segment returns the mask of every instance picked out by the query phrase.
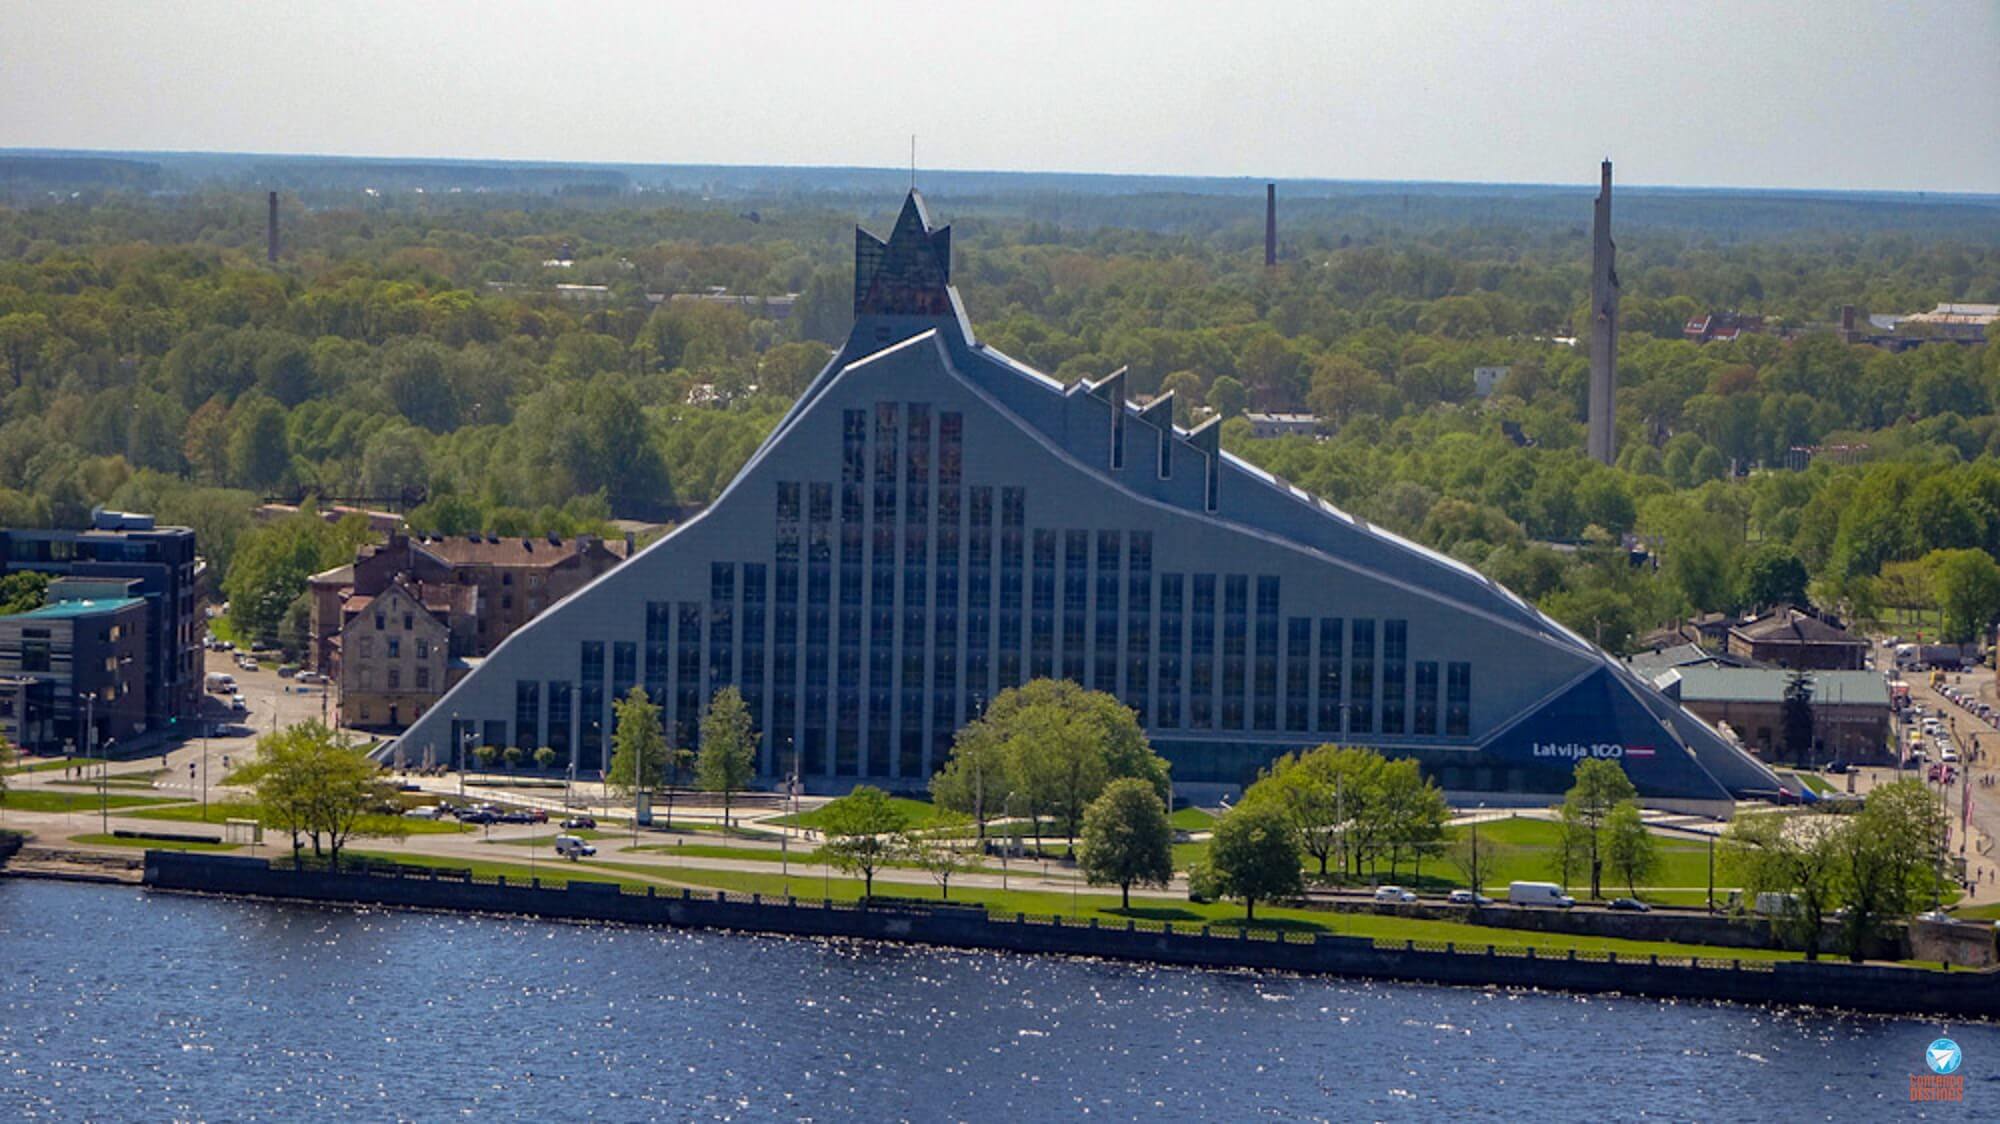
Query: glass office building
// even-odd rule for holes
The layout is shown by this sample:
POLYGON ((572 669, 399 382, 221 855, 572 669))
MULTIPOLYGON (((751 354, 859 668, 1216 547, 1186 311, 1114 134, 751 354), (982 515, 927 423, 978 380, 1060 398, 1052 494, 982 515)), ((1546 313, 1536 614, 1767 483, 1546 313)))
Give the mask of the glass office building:
POLYGON ((399 740, 407 760, 450 759, 452 746, 502 728, 510 745, 556 747, 590 776, 609 755, 612 699, 643 685, 679 744, 697 746, 703 705, 723 685, 740 687, 762 732, 759 772, 772 781, 797 773, 811 790, 839 790, 863 780, 893 789, 920 790, 947 757, 955 731, 1004 690, 1037 677, 1062 677, 1117 696, 1134 711, 1183 789, 1241 785, 1278 754, 1324 743, 1360 744, 1416 759, 1457 799, 1541 801, 1565 789, 1578 756, 1617 757, 1653 803, 1711 808, 1778 783, 1767 770, 1593 646, 1470 568, 1374 527, 1220 450, 1218 422, 1178 429, 1170 396, 1140 406, 1125 400, 1122 374, 1065 385, 979 343, 951 285, 949 229, 933 229, 914 191, 886 242, 857 230, 855 320, 849 339, 711 508, 514 634, 399 740))

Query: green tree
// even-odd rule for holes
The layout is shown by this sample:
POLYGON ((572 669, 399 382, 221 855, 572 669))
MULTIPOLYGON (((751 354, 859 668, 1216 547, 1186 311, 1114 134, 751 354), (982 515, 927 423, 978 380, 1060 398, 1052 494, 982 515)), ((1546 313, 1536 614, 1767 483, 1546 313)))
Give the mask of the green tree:
POLYGON ((1589 872, 1591 898, 1600 898, 1605 845, 1605 828, 1610 815, 1619 803, 1636 799, 1636 790, 1618 763, 1610 759, 1586 758, 1579 761, 1574 770, 1574 784, 1566 794, 1560 810, 1560 819, 1566 834, 1572 835, 1581 848, 1589 872))
POLYGON ((1964 643, 1980 640, 1996 618, 2000 618, 2000 566, 1987 551, 1979 549, 1936 550, 1922 560, 1932 582, 1936 600, 1943 614, 1943 639, 1949 642, 1964 643))
POLYGON ((1658 855, 1654 836, 1645 826, 1637 803, 1627 800, 1616 805, 1606 819, 1605 829, 1607 858, 1612 871, 1626 882, 1629 892, 1636 896, 1638 882, 1648 879, 1658 865, 1658 855))
POLYGON ((1303 891, 1301 854, 1296 836, 1282 815, 1269 808, 1238 808, 1224 817, 1213 833, 1208 864, 1217 894, 1242 900, 1246 907, 1246 920, 1254 920, 1254 902, 1296 896, 1303 891))
POLYGON ((558 757, 557 753, 552 747, 546 746, 535 748, 533 758, 539 770, 545 772, 552 768, 558 757))
POLYGON ((1809 575, 1805 566, 1795 551, 1785 544, 1767 543, 1744 557, 1742 572, 1742 601, 1755 609, 1782 604, 1808 605, 1807 587, 1809 575))
POLYGON ((1805 671, 1794 671, 1788 676, 1781 705, 1781 740, 1785 754, 1793 763, 1802 767, 1809 765, 1815 740, 1815 720, 1813 698, 1813 681, 1805 671))
POLYGON ((228 462, 232 483, 255 490, 271 491, 283 481, 290 469, 290 457, 283 408, 269 398, 253 397, 238 402, 230 417, 231 430, 228 446, 228 462))
POLYGON ((1839 853, 1837 891, 1844 910, 1839 917, 1842 947, 1851 960, 1860 962, 1888 922, 1935 903, 1945 888, 1944 869, 1949 816, 1938 796, 1922 782, 1910 777, 1872 789, 1862 810, 1836 829, 1833 842, 1839 853))
MULTIPOLYGON (((316 855, 323 854, 337 867, 342 849, 374 808, 392 806, 393 788, 384 778, 380 767, 369 759, 364 749, 314 720, 283 728, 259 738, 257 758, 241 779, 254 789, 263 819, 292 834, 295 859, 302 847, 301 836, 310 837, 316 855)), ((402 828, 399 818, 385 817, 370 830, 394 832, 402 828)))
POLYGON ((943 768, 932 777, 930 786, 933 802, 939 807, 970 817, 976 826, 977 838, 985 840, 987 822, 1005 809, 1011 790, 1007 776, 1005 746, 995 725, 976 719, 960 728, 954 740, 952 751, 943 768))
POLYGON ((31 611, 42 606, 45 602, 49 576, 42 573, 24 570, 0 577, 0 616, 31 611))
POLYGON ((754 774, 758 735, 752 726, 752 718, 739 690, 732 685, 716 691, 706 714, 702 717, 700 750, 696 762, 696 779, 702 791, 722 793, 726 828, 732 826, 731 805, 734 793, 745 788, 754 774))
POLYGON ((1851 830, 1851 820, 1829 816, 1793 817, 1780 814, 1761 814, 1736 817, 1722 836, 1721 860, 1726 875, 1737 882, 1752 902, 1760 894, 1773 894, 1782 904, 1776 920, 1803 947, 1807 960, 1816 960, 1822 945, 1825 919, 1839 902, 1841 830, 1851 830))
POLYGON ((652 702, 643 687, 635 685, 624 698, 614 701, 613 755, 605 775, 605 784, 624 797, 651 792, 665 782, 670 751, 660 718, 660 707, 652 702))
POLYGON ((1085 812, 1080 857, 1082 871, 1092 884, 1117 884, 1121 890, 1121 908, 1130 909, 1130 887, 1135 883, 1163 886, 1173 877, 1172 832, 1165 806, 1149 783, 1132 777, 1112 781, 1085 812))
POLYGON ((1233 377, 1225 375, 1219 377, 1209 386, 1206 397, 1206 404, 1220 416, 1226 419, 1241 415, 1247 407, 1248 401, 1247 393, 1242 383, 1233 377))
POLYGON ((897 835, 907 827, 907 817, 880 788, 860 784, 848 794, 825 805, 821 811, 821 822, 828 841, 820 850, 822 859, 844 872, 860 874, 864 880, 864 901, 872 896, 872 880, 877 870, 895 857, 899 850, 897 835))
POLYGON ((526 751, 520 747, 508 744, 501 752, 510 774, 517 771, 526 758, 526 751))
POLYGON ((490 771, 495 763, 500 757, 500 748, 492 745, 481 745, 474 748, 473 755, 481 771, 490 771))
POLYGON ((925 871, 940 887, 940 900, 948 900, 949 882, 959 873, 978 869, 979 863, 963 849, 960 832, 968 821, 962 816, 948 813, 934 816, 927 829, 921 831, 905 829, 898 834, 896 850, 905 860, 925 871))

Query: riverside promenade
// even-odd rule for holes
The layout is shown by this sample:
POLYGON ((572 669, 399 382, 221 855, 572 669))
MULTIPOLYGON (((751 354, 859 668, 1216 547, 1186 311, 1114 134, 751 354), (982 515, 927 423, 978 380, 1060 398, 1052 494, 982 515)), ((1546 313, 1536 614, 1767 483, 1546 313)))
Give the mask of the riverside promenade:
POLYGON ((877 940, 993 951, 1098 957, 1187 967, 1267 970, 1445 985, 1522 988, 1818 1007, 1891 1014, 1917 1014, 1988 1020, 2000 1017, 2000 972, 1950 972, 1901 967, 1821 962, 1636 957, 1572 952, 1560 957, 1486 946, 1422 942, 1381 943, 1362 937, 1251 932, 1223 935, 1208 928, 1129 921, 1122 927, 1050 917, 991 917, 983 908, 920 903, 869 907, 748 895, 676 893, 579 880, 561 886, 425 868, 393 867, 332 871, 284 868, 261 859, 148 850, 143 879, 148 888, 299 901, 531 916, 549 919, 719 929, 797 937, 877 940))

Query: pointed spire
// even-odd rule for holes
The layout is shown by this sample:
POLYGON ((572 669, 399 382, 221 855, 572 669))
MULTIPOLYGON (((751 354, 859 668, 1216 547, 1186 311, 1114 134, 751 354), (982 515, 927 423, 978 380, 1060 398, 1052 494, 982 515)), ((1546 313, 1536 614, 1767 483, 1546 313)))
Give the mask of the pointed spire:
POLYGON ((921 195, 912 188, 887 242, 856 227, 855 315, 900 315, 939 316, 952 314, 952 304, 948 290, 950 265, 950 228, 932 229, 921 195))

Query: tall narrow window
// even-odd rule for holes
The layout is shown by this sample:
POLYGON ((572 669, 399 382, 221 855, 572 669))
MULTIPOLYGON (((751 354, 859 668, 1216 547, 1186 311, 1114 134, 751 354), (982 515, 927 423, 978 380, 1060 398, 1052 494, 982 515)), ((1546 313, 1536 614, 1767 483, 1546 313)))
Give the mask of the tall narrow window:
POLYGON ((1212 727, 1216 594, 1214 574, 1195 574, 1193 580, 1189 666, 1189 724, 1196 729, 1207 729, 1212 727))
POLYGON ((568 762, 574 749, 572 734, 572 685, 565 681, 549 681, 546 685, 548 704, 546 740, 545 744, 556 751, 559 759, 568 762))
POLYGON ((1120 593, 1123 579, 1120 534, 1116 531, 1098 531, 1097 550, 1094 655, 1091 684, 1095 690, 1118 694, 1119 653, 1120 593))
POLYGON ((993 509, 991 488, 976 486, 970 489, 969 522, 967 530, 966 645, 965 718, 969 721, 983 713, 991 690, 989 650, 992 632, 992 591, 993 509))
POLYGON ((1466 662, 1450 662, 1447 666, 1446 736, 1463 737, 1469 736, 1470 722, 1470 664, 1466 662))
POLYGON ((1149 725, 1153 716, 1150 705, 1151 677, 1150 656, 1152 645, 1152 539, 1150 532, 1136 531, 1129 536, 1128 565, 1128 591, 1125 622, 1126 640, 1126 667, 1124 701, 1132 707, 1142 728, 1149 725))
POLYGON ((884 401, 876 405, 874 441, 874 498, 868 626, 866 774, 873 776, 891 776, 894 699, 897 553, 897 513, 901 430, 899 406, 884 401))
POLYGON ((1415 672, 1414 681, 1413 734, 1432 737, 1437 734, 1438 700, 1438 667, 1435 661, 1419 661, 1414 664, 1415 672))
POLYGON ((1285 729, 1290 732, 1303 732, 1309 729, 1311 705, 1312 618, 1292 617, 1286 619, 1285 658, 1286 675, 1284 695, 1285 729))
POLYGON ((820 481, 808 484, 806 559, 804 757, 813 771, 826 771, 845 776, 855 776, 855 761, 836 761, 827 730, 830 693, 833 545, 833 486, 820 481))
POLYGON ((1182 721, 1183 615, 1183 594, 1184 574, 1166 573, 1159 577, 1159 613, 1158 700, 1159 725, 1165 728, 1178 728, 1182 721))
MULTIPOLYGON (((769 729, 764 711, 766 672, 767 609, 769 592, 767 567, 760 563, 746 563, 742 567, 741 653, 738 678, 746 709, 756 730, 760 732, 769 729)), ((759 769, 767 775, 775 775, 778 770, 771 757, 768 738, 759 738, 759 769)))
POLYGON ((1057 536, 1055 531, 1038 529, 1033 532, 1033 558, 1032 603, 1029 673, 1031 678, 1045 678, 1053 676, 1057 536))
POLYGON ((1005 486, 1002 490, 1002 516, 997 670, 998 688, 1003 690, 1021 683, 1021 662, 1024 564, 1025 505, 1023 488, 1005 486))
POLYGON ((1383 623, 1382 701, 1382 731, 1387 734, 1403 733, 1405 724, 1407 659, 1407 622, 1402 620, 1388 620, 1383 623))
POLYGON ((645 611, 644 683, 650 702, 659 707, 663 724, 667 723, 672 710, 670 687, 672 676, 671 626, 673 607, 672 602, 648 601, 645 611))
POLYGON ((1224 587, 1222 699, 1222 728, 1234 730, 1244 728, 1248 616, 1248 575, 1225 575, 1224 587))
POLYGON ((515 738, 513 745, 530 753, 543 744, 540 728, 540 683, 533 680, 516 680, 516 709, 514 721, 515 738))
POLYGON ((1344 621, 1340 618, 1319 618, 1317 704, 1317 731, 1326 734, 1339 734, 1342 729, 1342 690, 1344 666, 1343 645, 1344 621))
POLYGON ((854 409, 843 412, 843 463, 840 499, 840 544, 837 622, 835 758, 852 761, 865 773, 861 719, 861 673, 866 557, 865 483, 867 476, 867 416, 864 410, 854 409))
POLYGON ((603 749, 605 717, 604 678, 605 666, 603 642, 585 641, 580 644, 579 676, 580 680, 579 719, 579 768, 595 770, 604 766, 603 749))
POLYGON ((677 608, 676 647, 675 728, 672 742, 676 747, 693 748, 698 737, 699 719, 702 698, 701 673, 703 616, 700 604, 691 602, 679 602, 677 608))
POLYGON ((1089 531, 1069 530, 1064 534, 1064 557, 1062 635, 1062 677, 1080 684, 1085 683, 1085 637, 1088 602, 1089 531))
POLYGON ((1277 674, 1279 650, 1279 578, 1266 575, 1257 577, 1256 587, 1255 654, 1253 668, 1253 727, 1259 730, 1275 730, 1277 726, 1277 674))
POLYGON ((1355 620, 1351 622, 1350 687, 1350 731, 1358 733, 1371 733, 1374 728, 1375 635, 1375 622, 1371 620, 1355 620))

